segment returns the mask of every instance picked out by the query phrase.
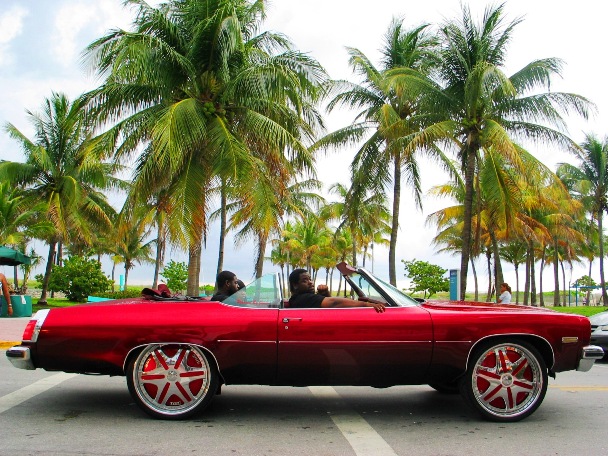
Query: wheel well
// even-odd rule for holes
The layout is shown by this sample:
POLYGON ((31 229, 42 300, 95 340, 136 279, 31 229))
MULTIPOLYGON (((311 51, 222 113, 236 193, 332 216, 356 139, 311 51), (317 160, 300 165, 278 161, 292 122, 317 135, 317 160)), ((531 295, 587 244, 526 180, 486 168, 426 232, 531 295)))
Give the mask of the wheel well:
POLYGON ((198 347, 202 350, 209 355, 210 361, 212 361, 219 375, 220 382, 220 386, 225 383, 225 381, 219 367, 219 363, 213 353, 208 349, 202 345, 185 343, 170 342, 164 343, 155 342, 153 343, 148 343, 140 345, 131 349, 125 358, 123 365, 123 374, 126 375, 127 373, 127 367, 133 358, 137 356, 143 349, 151 345, 194 345, 198 347))
MULTIPOLYGON (((554 354, 550 343, 545 339, 539 336, 528 334, 500 334, 486 337, 476 342, 470 349, 469 356, 478 348, 481 343, 507 341, 523 341, 527 342, 536 348, 541 355, 550 373, 554 364, 554 354)), ((469 359, 467 359, 467 368, 468 366, 469 359)))

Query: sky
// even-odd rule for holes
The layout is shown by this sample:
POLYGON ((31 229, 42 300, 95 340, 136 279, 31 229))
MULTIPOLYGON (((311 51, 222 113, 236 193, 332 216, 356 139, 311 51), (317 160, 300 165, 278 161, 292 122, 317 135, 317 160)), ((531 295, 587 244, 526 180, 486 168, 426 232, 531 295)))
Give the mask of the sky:
MULTIPOLYGON (((55 92, 64 92, 72 99, 100 83, 81 62, 81 52, 87 45, 113 28, 129 28, 133 15, 119 0, 0 0, 0 160, 23 161, 23 155, 17 142, 8 137, 3 127, 10 122, 31 138, 33 132, 26 111, 40 112, 43 101, 55 92)), ((608 92, 605 81, 606 65, 602 51, 606 44, 604 20, 608 11, 608 3, 603 0, 589 0, 557 7, 554 0, 506 0, 505 5, 506 19, 524 19, 515 29, 509 48, 505 71, 510 74, 537 58, 557 57, 565 62, 563 78, 552 81, 551 90, 576 93, 590 99, 597 108, 591 119, 568 118, 569 134, 576 142, 582 142, 585 133, 593 133, 602 139, 608 132, 608 92)), ((357 47, 377 65, 384 34, 393 17, 401 17, 408 28, 424 23, 435 25, 460 16, 461 0, 427 0, 423 2, 380 0, 374 2, 355 0, 274 0, 267 3, 267 17, 261 29, 280 32, 288 36, 299 50, 318 60, 333 78, 356 80, 349 68, 346 47, 357 47)), ((459 267, 461 257, 435 253, 431 242, 436 230, 424 223, 429 214, 448 205, 450 201, 424 197, 422 212, 416 208, 410 190, 403 188, 397 255, 398 285, 405 287, 408 283, 401 260, 423 260, 450 269, 459 267)), ((317 172, 326 189, 335 182, 349 184, 348 171, 354 148, 320 154, 317 159, 317 172)), ((247 283, 253 278, 254 252, 252 244, 235 245, 230 235, 224 265, 247 283)), ((213 283, 216 269, 218 245, 217 227, 212 224, 202 259, 201 283, 213 283)), ((572 156, 558 150, 525 145, 538 158, 553 169, 561 162, 576 163, 572 156)), ((424 191, 445 181, 446 177, 435 164, 423 161, 422 182, 424 191)), ((376 247, 373 260, 368 259, 366 267, 382 277, 388 277, 388 248, 376 247)), ((347 125, 353 120, 353 113, 339 112, 326 117, 328 132, 347 125)), ((129 274, 129 283, 151 283, 152 271, 151 266, 136 266, 129 274)), ((471 0, 467 3, 476 17, 480 19, 489 1, 471 0)), ((572 282, 587 273, 588 265, 582 265, 567 273, 566 280, 572 282)), ((185 253, 169 248, 165 260, 188 261, 185 253)), ((512 266, 503 263, 505 278, 514 288, 515 278, 512 266)), ((477 264, 481 290, 485 289, 485 265, 481 260, 477 264)), ((553 287, 552 270, 545 270, 545 287, 553 287)), ((35 244, 37 254, 46 257, 47 247, 35 244)), ((278 268, 267 262, 263 272, 275 272, 278 268)), ((0 271, 12 278, 12 268, 0 267, 0 271)), ((599 282, 597 266, 591 275, 599 282)), ((109 274, 110 266, 104 262, 104 273, 109 274)))

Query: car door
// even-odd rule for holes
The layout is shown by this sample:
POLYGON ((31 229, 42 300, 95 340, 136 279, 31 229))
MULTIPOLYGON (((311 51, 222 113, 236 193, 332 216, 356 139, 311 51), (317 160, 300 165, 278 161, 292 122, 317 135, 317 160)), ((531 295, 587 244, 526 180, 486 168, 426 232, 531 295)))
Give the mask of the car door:
POLYGON ((432 325, 428 311, 418 306, 403 307, 388 307, 384 313, 378 313, 370 307, 350 308, 280 309, 278 323, 278 383, 286 385, 361 385, 388 386, 398 384, 414 384, 423 382, 430 363, 432 352, 432 325))
POLYGON ((217 314, 221 320, 214 323, 222 334, 217 339, 217 346, 213 348, 226 383, 239 384, 271 384, 275 382, 276 374, 277 350, 277 321, 279 309, 282 301, 279 279, 276 274, 268 274, 261 277, 222 301, 224 308, 222 312, 217 314))

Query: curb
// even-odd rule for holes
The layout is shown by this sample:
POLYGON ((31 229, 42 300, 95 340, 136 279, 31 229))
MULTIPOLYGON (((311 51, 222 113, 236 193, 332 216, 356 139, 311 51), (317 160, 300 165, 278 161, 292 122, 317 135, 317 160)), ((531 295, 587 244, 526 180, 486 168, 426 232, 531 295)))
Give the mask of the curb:
POLYGON ((0 350, 6 350, 16 345, 20 345, 21 342, 19 341, 1 341, 0 339, 0 350))

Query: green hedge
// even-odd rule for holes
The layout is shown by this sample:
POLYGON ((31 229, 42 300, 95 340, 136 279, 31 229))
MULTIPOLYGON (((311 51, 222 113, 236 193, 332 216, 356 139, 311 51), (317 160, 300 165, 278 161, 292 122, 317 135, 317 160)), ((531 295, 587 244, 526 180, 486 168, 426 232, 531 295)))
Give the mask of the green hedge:
POLYGON ((119 291, 111 292, 113 291, 96 293, 95 296, 104 298, 117 299, 129 298, 140 297, 142 296, 142 289, 134 290, 136 289, 128 289, 123 291, 119 291))

